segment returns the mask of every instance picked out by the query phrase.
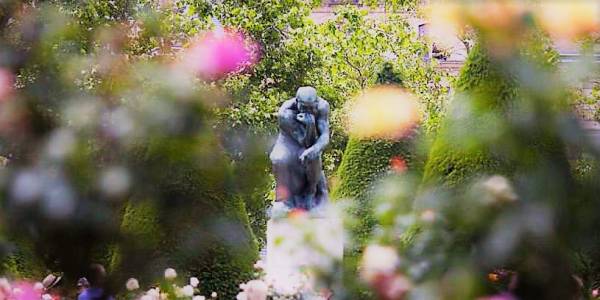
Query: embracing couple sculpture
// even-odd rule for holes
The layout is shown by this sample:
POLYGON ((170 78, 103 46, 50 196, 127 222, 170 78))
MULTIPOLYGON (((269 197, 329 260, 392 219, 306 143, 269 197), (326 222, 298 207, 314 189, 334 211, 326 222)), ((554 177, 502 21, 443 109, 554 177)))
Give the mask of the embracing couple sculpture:
POLYGON ((300 87, 295 97, 284 102, 278 111, 279 133, 275 144, 270 154, 273 170, 276 181, 276 200, 283 204, 290 209, 294 208, 310 210, 326 202, 328 197, 327 183, 325 175, 322 169, 322 152, 329 142, 329 103, 318 96, 316 90, 311 87, 300 87))

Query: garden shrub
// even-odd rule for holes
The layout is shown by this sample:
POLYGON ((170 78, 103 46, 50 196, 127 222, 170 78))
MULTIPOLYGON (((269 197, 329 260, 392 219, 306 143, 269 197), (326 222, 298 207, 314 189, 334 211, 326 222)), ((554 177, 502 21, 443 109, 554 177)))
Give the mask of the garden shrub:
MULTIPOLYGON (((497 173, 509 175, 513 168, 513 163, 508 161, 496 152, 496 145, 486 144, 486 136, 493 136, 496 124, 513 109, 520 109, 515 101, 519 96, 520 91, 514 80, 514 75, 493 65, 484 46, 480 44, 476 44, 471 51, 455 84, 455 96, 446 119, 434 141, 424 171, 423 182, 428 185, 439 183, 447 187, 453 188, 468 182, 476 176, 497 173), (468 132, 474 137, 470 139, 457 139, 457 136, 466 136, 461 132, 468 132)), ((546 38, 539 35, 531 37, 533 41, 524 48, 522 55, 539 65, 540 68, 553 68, 557 62, 557 52, 549 47, 546 38)), ((548 141, 543 137, 532 137, 532 146, 549 151, 557 147, 552 141, 548 141)))
MULTIPOLYGON (((456 125, 457 121, 447 120, 445 127, 441 129, 432 146, 424 171, 423 181, 428 184, 441 183, 449 187, 454 187, 466 182, 476 174, 495 173, 501 170, 501 162, 492 156, 490 152, 478 145, 470 147, 455 141, 448 127, 453 126, 462 126, 466 132, 474 129, 482 124, 471 119, 456 125)), ((466 93, 477 99, 480 103, 474 103, 474 109, 489 109, 493 110, 508 104, 515 97, 516 93, 514 86, 504 76, 493 69, 484 48, 477 44, 471 51, 462 69, 456 84, 456 94, 466 93)), ((454 101, 461 101, 464 99, 460 98, 454 101)), ((486 122, 479 117, 479 121, 486 122)), ((456 102, 452 105, 458 106, 456 102)))
MULTIPOLYGON (((145 182, 154 183, 155 187, 148 192, 133 197, 125 209, 122 224, 122 229, 128 242, 122 243, 113 255, 112 270, 125 278, 139 276, 142 281, 151 281, 161 277, 164 269, 168 267, 174 268, 185 276, 197 276, 201 281, 201 292, 208 295, 215 290, 223 299, 230 299, 236 295, 239 283, 249 279, 252 274, 252 267, 258 256, 257 246, 251 230, 243 200, 234 193, 231 169, 224 156, 215 151, 197 148, 199 145, 192 142, 156 141, 136 151, 137 163, 155 170, 146 176, 145 182)), ((211 148, 210 144, 201 147, 211 148)))
POLYGON ((2 258, 2 262, 0 266, 0 274, 11 276, 15 278, 22 278, 34 280, 41 280, 45 275, 46 270, 44 264, 36 255, 32 243, 16 239, 9 239, 8 244, 8 254, 2 258))
MULTIPOLYGON (((393 170, 392 161, 403 164, 409 169, 422 168, 422 161, 417 154, 415 143, 420 131, 415 129, 409 136, 397 141, 393 140, 373 139, 362 139, 350 136, 342 156, 341 162, 336 173, 336 184, 332 190, 331 196, 333 200, 349 199, 353 201, 349 211, 354 220, 350 229, 353 239, 353 246, 345 251, 344 263, 348 278, 352 278, 357 270, 359 258, 363 248, 367 243, 373 231, 377 225, 377 221, 373 211, 373 193, 378 182, 393 170)), ((401 85, 402 80, 397 72, 395 72, 391 64, 385 63, 377 78, 377 83, 401 85)), ((356 288, 360 290, 361 299, 369 299, 373 296, 366 291, 360 289, 359 283, 353 282, 356 288)))
POLYGON ((370 195, 374 188, 376 182, 390 170, 390 160, 395 157, 401 158, 406 162, 408 169, 418 165, 414 152, 413 139, 406 139, 398 142, 381 140, 362 140, 357 138, 351 137, 348 142, 343 158, 337 173, 338 184, 333 190, 331 195, 332 199, 338 199, 349 198, 355 201, 352 210, 352 215, 356 218, 359 223, 355 229, 354 236, 360 244, 364 243, 377 223, 372 213, 372 204, 370 200, 370 195))
MULTIPOLYGON (((331 195, 332 199, 352 198, 354 202, 351 213, 358 223, 353 229, 353 234, 358 246, 362 247, 376 224, 372 211, 373 207, 369 196, 377 181, 390 170, 390 163, 393 158, 398 159, 405 163, 407 168, 412 168, 418 165, 415 151, 414 142, 418 131, 414 131, 411 136, 398 141, 392 141, 377 139, 361 139, 350 136, 336 175, 338 183, 334 188, 331 195)), ((402 79, 390 63, 384 63, 382 68, 377 77, 377 84, 387 84, 402 85, 402 79)))

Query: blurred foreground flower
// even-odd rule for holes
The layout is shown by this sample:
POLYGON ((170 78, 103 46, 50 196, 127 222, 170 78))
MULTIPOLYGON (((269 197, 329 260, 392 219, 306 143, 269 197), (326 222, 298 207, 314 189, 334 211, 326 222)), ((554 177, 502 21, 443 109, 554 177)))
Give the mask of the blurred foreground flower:
POLYGON ((166 270, 165 268, 164 275, 165 279, 169 280, 173 280, 174 279, 177 277, 177 273, 176 273, 175 269, 171 268, 167 268, 166 270))
POLYGON ((510 54, 525 36, 529 29, 534 29, 531 20, 535 19, 545 31, 555 38, 564 39, 577 39, 589 34, 600 32, 600 2, 595 0, 554 1, 542 1, 536 4, 531 2, 516 0, 493 0, 491 1, 437 1, 428 6, 426 10, 430 26, 429 34, 435 42, 443 47, 452 47, 456 42, 456 38, 469 26, 477 29, 488 42, 490 53, 499 56, 510 54))
POLYGON ((404 276, 396 274, 391 274, 383 275, 384 274, 377 276, 371 285, 373 286, 378 295, 378 299, 387 300, 399 300, 404 298, 410 290, 412 286, 411 282, 404 276))
POLYGON ((199 279, 196 277, 191 277, 190 280, 190 285, 193 287, 198 287, 199 283, 200 283, 199 279))
POLYGON ((407 164, 405 160, 401 157, 399 156, 395 156, 390 159, 390 166, 391 170, 397 173, 402 173, 406 171, 407 169, 407 164))
POLYGON ((351 105, 348 118, 349 124, 349 133, 359 138, 376 138, 399 139, 410 133, 418 123, 420 119, 420 113, 418 103, 415 97, 402 89, 388 86, 379 86, 366 91, 359 96, 351 105))
POLYGON ((134 278, 129 278, 126 283, 126 287, 128 291, 133 291, 139 289, 139 284, 138 280, 134 278))
POLYGON ((455 43, 454 38, 459 35, 460 30, 466 25, 461 17, 461 8, 460 4, 451 2, 446 2, 442 3, 436 3, 429 6, 425 9, 427 17, 430 23, 429 36, 433 39, 435 43, 443 48, 452 47, 455 43))
POLYGON ((41 299, 41 292, 36 290, 34 287, 34 284, 26 281, 22 281, 14 284, 12 292, 13 296, 12 298, 7 298, 5 299, 26 300, 37 300, 41 299))
POLYGON ((191 285, 187 285, 182 288, 181 289, 183 295, 187 297, 192 297, 194 294, 194 289, 191 285))
POLYGON ((12 93, 13 89, 14 79, 12 73, 6 69, 0 68, 0 101, 6 100, 12 93))
POLYGON ((600 1, 594 0, 560 1, 545 1, 539 5, 539 10, 537 14, 539 21, 543 27, 547 30, 549 34, 557 38, 568 39, 580 38, 585 35, 600 31, 600 1))
POLYGON ((362 279, 369 283, 374 283, 377 278, 383 275, 390 275, 394 273, 400 261, 395 249, 393 247, 376 245, 369 245, 364 251, 360 267, 360 274, 362 279))
POLYGON ((517 196, 509 180, 505 177, 498 175, 494 175, 485 180, 482 184, 484 191, 490 195, 492 199, 488 199, 489 202, 512 202, 517 200, 517 196))
POLYGON ((238 300, 266 300, 268 293, 268 285, 264 281, 260 280, 252 280, 240 286, 244 290, 238 294, 236 298, 238 300))
POLYGON ((254 64, 258 57, 256 44, 239 32, 224 30, 216 30, 201 34, 190 46, 185 52, 181 61, 182 67, 196 74, 204 79, 218 79, 232 72, 239 71, 254 64))

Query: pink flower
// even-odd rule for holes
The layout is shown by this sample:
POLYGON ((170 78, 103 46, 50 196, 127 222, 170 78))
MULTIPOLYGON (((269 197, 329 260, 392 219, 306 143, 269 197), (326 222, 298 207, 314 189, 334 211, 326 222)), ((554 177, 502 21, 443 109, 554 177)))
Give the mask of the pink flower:
POLYGON ((215 30, 200 35, 190 46, 185 52, 182 62, 184 68, 188 69, 205 79, 211 80, 220 78, 232 72, 240 71, 256 62, 257 57, 256 44, 249 40, 245 36, 238 32, 226 30, 215 30))
POLYGON ((6 100, 12 93, 13 91, 14 78, 12 73, 6 69, 0 68, 0 101, 6 100))
POLYGON ((373 283, 374 281, 378 280, 379 276, 387 275, 393 275, 400 262, 400 258, 398 256, 396 251, 393 247, 377 245, 370 245, 365 248, 361 261, 360 268, 360 275, 363 280, 369 283, 373 283))
POLYGON ((245 292, 247 299, 248 300, 265 300, 267 299, 268 291, 268 287, 266 283, 264 281, 260 280, 250 280, 245 286, 244 292, 245 292))
POLYGON ((21 282, 17 282, 14 286, 13 291, 13 295, 15 300, 39 300, 41 297, 41 291, 36 290, 33 283, 23 281, 21 282))
POLYGON ((371 284, 377 293, 378 299, 387 300, 400 300, 405 298, 408 293, 412 288, 412 283, 405 277, 399 274, 379 274, 371 284))

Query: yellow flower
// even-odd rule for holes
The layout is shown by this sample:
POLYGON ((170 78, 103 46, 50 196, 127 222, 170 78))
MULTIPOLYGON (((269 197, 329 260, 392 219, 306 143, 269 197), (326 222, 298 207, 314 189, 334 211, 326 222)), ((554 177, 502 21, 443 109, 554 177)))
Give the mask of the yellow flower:
POLYGON ((388 86, 380 86, 368 90, 362 93, 351 105, 348 116, 349 133, 354 136, 360 138, 375 138, 398 139, 407 135, 418 123, 420 119, 419 105, 415 97, 402 89, 388 86))
POLYGON ((581 37, 583 35, 600 31, 600 2, 596 0, 573 0, 569 1, 550 1, 541 3, 538 8, 537 14, 538 20, 543 27, 554 37, 569 39, 581 37))
POLYGON ((456 38, 466 25, 464 22, 464 18, 459 4, 454 2, 445 2, 441 3, 435 3, 425 8, 426 17, 429 22, 428 36, 439 46, 445 48, 453 47, 456 43, 456 38))

